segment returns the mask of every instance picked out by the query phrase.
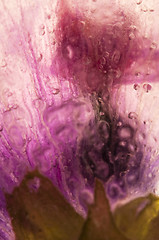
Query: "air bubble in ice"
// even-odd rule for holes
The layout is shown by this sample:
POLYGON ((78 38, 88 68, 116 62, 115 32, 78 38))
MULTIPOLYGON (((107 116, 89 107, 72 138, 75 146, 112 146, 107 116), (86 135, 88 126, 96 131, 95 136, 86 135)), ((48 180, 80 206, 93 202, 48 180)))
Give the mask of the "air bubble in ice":
POLYGON ((100 70, 106 70, 107 66, 107 61, 105 57, 101 57, 98 61, 98 66, 100 70))
POLYGON ((57 95, 60 91, 58 88, 54 88, 52 91, 53 95, 57 95))
POLYGON ((1 63, 0 64, 2 68, 6 67, 7 65, 7 63, 5 59, 2 59, 1 63))
POLYGON ((66 47, 66 56, 68 59, 72 59, 74 54, 73 51, 72 47, 69 45, 66 47))
POLYGON ((127 183, 131 185, 133 185, 137 183, 139 179, 139 170, 137 169, 135 169, 131 171, 127 174, 127 183))
POLYGON ((150 178, 152 178, 152 173, 149 173, 148 176, 150 178))
POLYGON ((42 24, 40 27, 40 29, 45 29, 45 25, 42 24))
POLYGON ((12 107, 12 109, 17 109, 19 106, 17 104, 13 104, 12 107))
POLYGON ((98 113, 101 115, 99 116, 104 116, 106 114, 103 112, 98 113))
POLYGON ((41 36, 45 35, 45 30, 44 29, 40 29, 39 33, 41 36))
POLYGON ((141 9, 141 11, 146 12, 148 11, 148 7, 145 5, 143 5, 141 9))
POLYGON ((143 0, 136 0, 136 4, 139 5, 141 4, 143 0))
POLYGON ((128 127, 124 127, 119 130, 119 134, 120 138, 130 138, 132 135, 131 129, 128 127))
POLYGON ((128 118, 133 119, 137 119, 138 116, 137 115, 135 112, 131 112, 128 114, 128 118))
POLYGON ((82 191, 81 192, 79 196, 79 200, 83 206, 84 203, 84 205, 88 205, 92 204, 93 200, 93 194, 90 192, 92 191, 90 191, 86 189, 82 191))
POLYGON ((102 161, 100 162, 98 162, 95 172, 95 175, 100 179, 104 181, 106 181, 109 175, 109 169, 108 164, 102 161))
POLYGON ((118 185, 114 183, 110 183, 108 187, 108 194, 111 198, 115 198, 118 197, 119 193, 119 189, 118 185))
POLYGON ((135 90, 139 90, 140 86, 139 84, 134 84, 134 88, 135 90))
POLYGON ((40 35, 44 35, 45 33, 45 26, 43 24, 40 26, 39 33, 40 35))
POLYGON ((119 144, 119 146, 126 147, 127 146, 127 142, 125 141, 120 141, 119 144))
POLYGON ((112 60, 115 65, 117 65, 119 63, 121 56, 120 52, 119 51, 115 51, 112 57, 112 60))
POLYGON ((150 50, 155 50, 157 47, 157 43, 153 42, 152 43, 150 46, 150 50))
POLYGON ((121 127, 122 126, 122 122, 120 120, 117 124, 118 127, 121 127))
POLYGON ((43 57, 44 56, 40 53, 37 59, 38 63, 39 62, 42 60, 43 57))
POLYGON ((143 87, 144 90, 147 94, 152 88, 153 87, 149 84, 144 84, 143 87))
POLYGON ((129 39, 132 40, 135 38, 134 32, 133 34, 132 31, 129 35, 129 39))

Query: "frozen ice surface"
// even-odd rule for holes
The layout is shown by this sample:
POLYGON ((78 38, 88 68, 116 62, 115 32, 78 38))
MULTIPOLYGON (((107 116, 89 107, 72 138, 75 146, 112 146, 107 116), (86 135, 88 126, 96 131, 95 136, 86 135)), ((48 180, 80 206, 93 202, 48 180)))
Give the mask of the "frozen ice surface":
POLYGON ((5 207, 4 192, 11 192, 20 182, 27 171, 37 167, 44 174, 49 177, 80 214, 85 216, 87 211, 87 204, 93 201, 94 178, 97 177, 103 181, 107 195, 113 208, 118 201, 123 202, 151 191, 159 195, 159 145, 158 141, 159 131, 159 100, 158 95, 159 87, 158 78, 159 74, 158 63, 159 59, 158 46, 159 33, 157 13, 159 9, 158 1, 116 1, 106 1, 98 0, 94 1, 70 0, 66 1, 42 0, 35 1, 1 0, 0 5, 0 159, 0 239, 13 240, 14 236, 11 226, 10 220, 5 207))

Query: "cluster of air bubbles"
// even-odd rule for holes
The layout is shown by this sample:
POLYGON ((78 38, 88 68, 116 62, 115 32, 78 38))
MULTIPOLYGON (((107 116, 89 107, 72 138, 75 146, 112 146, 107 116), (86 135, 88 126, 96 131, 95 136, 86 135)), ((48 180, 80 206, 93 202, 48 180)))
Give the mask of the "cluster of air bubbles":
MULTIPOLYGON (((80 167, 81 173, 86 180, 87 178, 87 187, 93 185, 95 177, 103 181, 106 185, 108 196, 112 199, 117 199, 124 197, 126 193, 128 187, 134 187, 140 180, 140 166, 143 156, 140 146, 138 146, 135 140, 135 136, 136 132, 134 128, 120 119, 112 121, 106 120, 105 112, 101 119, 103 120, 99 120, 92 126, 87 126, 85 130, 84 129, 84 134, 79 144, 78 158, 80 163, 80 167)), ((137 121, 138 115, 134 112, 130 112, 128 115, 128 119, 137 121)))
MULTIPOLYGON (((152 86, 148 83, 144 83, 142 87, 143 87, 143 90, 147 93, 152 90, 152 86)), ((136 90, 136 91, 140 89, 140 84, 136 83, 133 85, 134 90, 136 90)))
POLYGON ((85 135, 81 140, 79 147, 78 157, 80 161, 82 175, 86 178, 89 184, 92 185, 94 180, 94 176, 104 181, 108 181, 107 180, 111 174, 112 169, 111 165, 112 165, 109 160, 109 155, 107 147, 107 143, 109 138, 109 124, 105 121, 101 120, 103 121, 99 121, 99 123, 94 126, 90 126, 85 129, 85 135))

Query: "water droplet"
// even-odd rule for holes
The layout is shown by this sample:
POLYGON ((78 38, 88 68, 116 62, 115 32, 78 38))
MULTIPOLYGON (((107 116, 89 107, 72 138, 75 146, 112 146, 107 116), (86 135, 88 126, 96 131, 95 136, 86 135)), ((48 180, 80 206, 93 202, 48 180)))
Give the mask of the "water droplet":
POLYGON ((134 88, 135 90, 139 90, 140 86, 139 84, 134 84, 134 88))
POLYGON ((133 119, 137 119, 138 116, 137 115, 135 112, 131 112, 128 114, 128 118, 133 119))
POLYGON ((145 84, 144 83, 143 88, 145 91, 146 92, 148 93, 152 88, 153 87, 149 84, 145 84))
POLYGON ((139 5, 142 3, 142 0, 136 0, 136 4, 139 5))

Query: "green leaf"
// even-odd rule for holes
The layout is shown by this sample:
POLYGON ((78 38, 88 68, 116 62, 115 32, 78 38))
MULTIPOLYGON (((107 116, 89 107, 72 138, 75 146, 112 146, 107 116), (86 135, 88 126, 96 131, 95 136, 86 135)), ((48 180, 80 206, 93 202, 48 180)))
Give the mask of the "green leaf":
POLYGON ((144 197, 138 198, 121 207, 117 208, 114 214, 115 221, 118 228, 129 238, 133 240, 158 240, 159 238, 159 198, 150 194, 146 197, 144 197), (154 238, 152 237, 155 236, 154 238))
POLYGON ((148 229, 147 236, 146 234, 145 240, 158 240, 159 238, 159 215, 153 219, 150 223, 148 229))
POLYGON ((84 226, 80 237, 79 240, 126 240, 128 239, 123 236, 117 228, 114 223, 112 215, 107 198, 106 197, 104 188, 102 184, 99 180, 96 180, 95 195, 95 200, 94 204, 90 206, 87 219, 84 226))
POLYGON ((83 218, 77 214, 71 206, 64 198, 59 191, 55 188, 50 180, 43 176, 37 171, 33 171, 35 172, 28 173, 22 182, 19 187, 15 188, 12 194, 5 194, 6 199, 7 209, 11 217, 12 221, 13 228, 16 236, 16 240, 74 240, 78 239, 84 222, 83 218))

